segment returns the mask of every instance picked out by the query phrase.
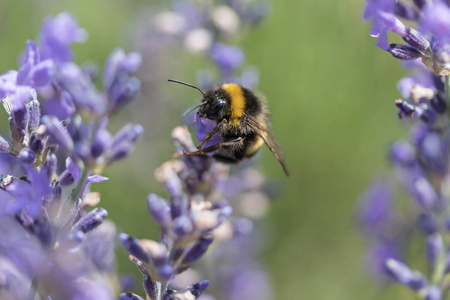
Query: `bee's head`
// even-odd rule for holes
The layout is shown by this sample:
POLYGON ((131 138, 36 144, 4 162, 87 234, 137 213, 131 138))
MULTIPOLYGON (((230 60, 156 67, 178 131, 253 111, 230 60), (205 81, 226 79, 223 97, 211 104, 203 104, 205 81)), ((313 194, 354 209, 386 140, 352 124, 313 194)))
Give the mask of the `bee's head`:
POLYGON ((226 115, 227 105, 229 103, 227 94, 221 89, 216 89, 206 93, 199 107, 198 113, 201 117, 205 117, 212 120, 219 120, 223 119, 226 115))
POLYGON ((205 93, 199 88, 193 85, 183 82, 175 80, 169 79, 168 81, 177 83, 191 87, 196 89, 202 93, 203 97, 201 103, 197 106, 191 109, 186 112, 187 113, 198 108, 197 114, 203 118, 207 118, 213 120, 220 120, 227 115, 227 111, 228 103, 230 103, 229 96, 225 91, 221 88, 209 91, 205 93))

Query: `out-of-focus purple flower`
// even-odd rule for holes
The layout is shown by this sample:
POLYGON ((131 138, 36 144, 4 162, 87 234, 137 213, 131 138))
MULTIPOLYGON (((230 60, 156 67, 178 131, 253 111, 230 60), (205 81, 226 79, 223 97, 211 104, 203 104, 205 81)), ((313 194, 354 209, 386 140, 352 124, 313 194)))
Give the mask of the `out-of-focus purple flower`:
POLYGON ((67 91, 76 107, 80 110, 88 114, 102 115, 107 107, 105 101, 96 90, 92 82, 90 77, 85 74, 77 65, 71 62, 68 62, 61 65, 58 69, 56 80, 59 85, 66 91, 67 91))
POLYGON ((115 257, 114 251, 116 239, 116 231, 114 223, 110 221, 104 221, 102 224, 87 234, 82 245, 85 256, 90 259, 93 265, 95 265, 98 270, 104 272, 111 274, 115 273, 117 267, 115 257))
POLYGON ((0 98, 4 98, 8 95, 14 93, 16 86, 17 74, 18 72, 14 70, 11 70, 0 76, 0 98))
POLYGON ((56 117, 49 116, 45 116, 42 118, 42 122, 46 127, 46 129, 55 141, 66 150, 71 151, 74 147, 73 141, 67 131, 56 117))
POLYGON ((54 69, 54 65, 52 59, 46 59, 41 62, 38 48, 33 41, 28 41, 27 44, 26 56, 18 73, 17 74, 17 85, 21 85, 35 87, 42 87, 47 85, 51 82, 53 75, 54 69))
POLYGON ((419 221, 420 224, 424 231, 427 235, 432 235, 438 231, 439 229, 439 225, 436 217, 433 213, 429 212, 424 212, 426 213, 421 214, 419 221))
POLYGON ((242 51, 239 47, 235 46, 230 46, 218 43, 211 47, 210 54, 212 59, 217 65, 219 69, 224 74, 229 74, 228 76, 236 69, 241 66, 244 60, 244 55, 242 51))
POLYGON ((73 59, 73 54, 70 48, 71 44, 84 42, 88 36, 87 32, 83 29, 79 27, 77 20, 73 16, 73 15, 67 12, 63 12, 55 17, 48 17, 44 22, 41 29, 39 39, 42 57, 45 59, 49 58, 58 63, 68 62, 73 59))
POLYGON ((398 141, 392 145, 390 153, 390 157, 393 161, 395 163, 400 165, 401 166, 410 166, 414 164, 415 162, 416 152, 412 144, 409 143, 405 141, 398 141))
POLYGON ((369 267, 369 269, 374 276, 382 278, 386 275, 386 268, 385 264, 388 259, 400 259, 401 255, 401 248, 397 241, 388 238, 380 237, 370 246, 368 255, 367 256, 367 264, 369 267))
POLYGON ((40 172, 32 168, 28 168, 28 179, 20 179, 9 175, 2 177, 1 188, 10 194, 15 199, 8 204, 7 209, 8 213, 14 214, 22 210, 24 210, 34 218, 42 213, 42 204, 44 200, 44 197, 51 193, 50 183, 46 173, 43 171, 40 172))
POLYGON ((229 298, 227 298, 231 300, 246 299, 252 299, 269 300, 273 298, 272 291, 270 290, 269 279, 266 273, 262 270, 253 270, 243 270, 235 275, 230 281, 226 287, 226 289, 229 293, 229 298))
POLYGON ((425 299, 428 300, 441 300, 443 296, 440 288, 436 286, 429 286, 426 290, 426 294, 425 299))
POLYGON ((18 72, 12 70, 0 76, 0 98, 10 97, 12 105, 15 110, 22 108, 29 99, 30 97, 30 89, 35 88, 42 87, 50 84, 53 78, 54 71, 54 65, 52 60, 48 59, 41 61, 37 46, 33 41, 28 41, 27 46, 25 59, 22 64, 18 72))
POLYGON ((433 169, 440 173, 444 173, 447 168, 446 163, 448 156, 446 152, 446 145, 441 140, 438 132, 432 128, 430 128, 424 124, 420 124, 414 128, 412 133, 412 137, 416 145, 425 168, 433 169))
MULTIPOLYGON (((405 285, 409 285, 413 283, 415 287, 417 285, 417 281, 422 281, 424 280, 423 276, 419 273, 411 270, 408 266, 397 260, 393 259, 388 259, 386 262, 386 268, 390 275, 396 280, 401 283, 405 285)), ((426 285, 422 284, 422 287, 426 285)))
POLYGON ((171 214, 169 205, 167 204, 165 200, 161 198, 154 194, 149 194, 148 199, 148 207, 150 212, 155 219, 159 224, 162 227, 166 227, 170 224, 171 220, 171 214))
POLYGON ((364 12, 363 17, 365 19, 370 19, 374 18, 378 15, 379 11, 391 12, 394 10, 396 2, 395 0, 367 0, 367 5, 364 12))
POLYGON ((438 262, 439 257, 443 254, 444 248, 444 243, 441 235, 437 233, 432 235, 431 234, 428 238, 427 249, 427 256, 429 264, 432 270, 433 270, 437 267, 436 265, 438 262))
POLYGON ((429 33, 437 38, 441 44, 450 43, 450 8, 447 2, 439 0, 434 0, 426 4, 423 9, 423 13, 421 25, 421 31, 425 33, 429 33))
POLYGON ((140 54, 136 52, 133 52, 126 55, 122 49, 116 49, 109 57, 106 63, 103 78, 103 90, 108 94, 109 110, 114 111, 120 106, 126 103, 138 93, 140 89, 140 82, 137 78, 129 76, 141 66, 142 58, 140 54))
POLYGON ((409 188, 411 193, 421 207, 426 210, 431 210, 436 209, 439 203, 438 200, 438 196, 436 192, 427 179, 422 177, 412 181, 409 188))
POLYGON ((359 216, 363 227, 366 232, 370 234, 377 233, 387 228, 394 217, 392 187, 385 181, 377 180, 366 194, 364 197, 364 201, 360 210, 359 216))

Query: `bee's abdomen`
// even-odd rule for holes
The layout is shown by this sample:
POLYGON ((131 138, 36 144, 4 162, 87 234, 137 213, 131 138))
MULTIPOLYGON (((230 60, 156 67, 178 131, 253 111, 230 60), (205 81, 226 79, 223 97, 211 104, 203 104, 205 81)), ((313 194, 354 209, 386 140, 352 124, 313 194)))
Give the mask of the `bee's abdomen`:
POLYGON ((257 153, 258 150, 264 145, 264 141, 256 134, 253 134, 251 138, 247 140, 247 142, 245 148, 245 156, 249 157, 252 156, 257 153))

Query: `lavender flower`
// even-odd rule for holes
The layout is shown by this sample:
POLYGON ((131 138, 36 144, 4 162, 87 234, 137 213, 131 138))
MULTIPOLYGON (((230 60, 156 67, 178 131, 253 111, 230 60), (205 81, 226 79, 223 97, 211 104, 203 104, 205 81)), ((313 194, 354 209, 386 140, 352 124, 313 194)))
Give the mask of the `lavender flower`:
POLYGON ((414 2, 416 7, 412 7, 410 3, 388 0, 368 0, 364 14, 364 18, 372 21, 374 27, 371 32, 371 36, 378 37, 377 45, 389 52, 395 57, 402 60, 414 60, 420 58, 425 66, 437 75, 445 76, 450 74, 449 46, 450 38, 449 32, 450 24, 450 8, 447 2, 439 0, 425 2, 414 2), (400 35, 407 44, 388 44, 387 37, 388 30, 400 35), (399 18, 416 22, 418 28, 407 27, 399 18), (420 10, 422 13, 415 13, 420 10))
MULTIPOLYGON (((224 221, 217 227, 217 217, 208 212, 202 212, 201 217, 193 218, 185 214, 190 209, 180 191, 180 181, 172 178, 163 180, 172 197, 169 204, 156 195, 149 196, 150 210, 164 232, 171 232, 172 240, 182 240, 192 237, 200 226, 216 226, 210 233, 215 237, 213 250, 209 249, 203 254, 203 249, 210 243, 210 239, 202 239, 195 247, 194 253, 187 256, 187 261, 206 255, 210 257, 209 262, 214 265, 214 277, 220 278, 220 284, 212 293, 216 299, 271 299, 270 282, 263 268, 255 258, 261 247, 258 237, 258 225, 246 218, 256 219, 261 218, 267 209, 269 201, 261 186, 264 182, 259 172, 249 169, 236 176, 230 175, 227 167, 213 162, 205 157, 188 157, 183 157, 185 168, 173 166, 178 172, 182 182, 183 192, 190 199, 217 201, 217 207, 229 206, 219 195, 226 198, 233 207, 233 213, 228 221, 224 221), (231 247, 249 250, 238 254, 231 247), (207 190, 215 199, 209 199, 203 195, 207 190), (225 266, 230 261, 237 261, 231 266, 225 266)), ((184 2, 176 3, 174 11, 165 12, 158 15, 156 23, 158 41, 163 37, 172 42, 176 41, 185 49, 213 63, 215 70, 200 70, 197 75, 200 86, 205 90, 214 88, 217 83, 234 82, 250 88, 256 88, 259 78, 258 69, 245 65, 245 56, 241 48, 232 42, 236 40, 238 32, 256 25, 268 11, 267 2, 257 1, 245 3, 241 1, 219 1, 215 3, 198 3, 184 2)), ((185 129, 177 128, 173 133, 173 139, 179 153, 197 150, 185 129)), ((183 275, 192 272, 192 268, 171 279, 172 287, 182 291, 189 283, 201 280, 201 276, 195 278, 183 275), (187 278, 181 282, 179 278, 183 276, 187 278)), ((215 126, 215 122, 195 117, 196 136, 200 141, 215 126)), ((214 136, 206 145, 212 145, 218 142, 219 136, 214 136)), ((218 216, 223 219, 232 211, 228 208, 218 216)), ((191 123, 193 118, 188 117, 186 122, 191 123)), ((202 264, 201 258, 196 265, 202 264)), ((195 270, 202 270, 201 266, 195 270)), ((195 208, 192 204, 191 211, 195 208)))
POLYGON ((410 141, 398 141, 392 145, 389 155, 396 177, 412 200, 403 205, 404 209, 393 212, 392 196, 387 187, 378 185, 369 192, 361 216, 364 226, 364 232, 372 248, 370 256, 372 266, 377 270, 409 288, 423 299, 443 299, 448 293, 448 246, 444 238, 448 229, 449 170, 448 109, 450 104, 449 63, 449 33, 450 7, 447 1, 413 1, 414 7, 405 2, 370 0, 366 9, 365 17, 374 23, 373 33, 381 38, 376 43, 397 58, 407 62, 403 65, 412 72, 398 83, 398 88, 403 98, 395 100, 399 118, 412 118, 415 122, 411 132, 410 141), (421 233, 426 250, 423 256, 427 262, 428 270, 415 271, 414 262, 407 262, 405 254, 417 230, 421 233), (400 35, 406 43, 387 46, 386 34, 388 30, 400 35), (417 28, 406 27, 400 19, 416 22, 417 28))
POLYGON ((43 58, 49 58, 58 63, 67 62, 73 60, 73 54, 70 47, 72 43, 80 43, 85 41, 88 35, 86 31, 78 26, 78 22, 73 15, 67 12, 64 12, 55 17, 47 17, 43 24, 39 37, 39 41, 41 45, 41 50, 43 58))
POLYGON ((140 86, 139 79, 130 76, 140 65, 139 55, 135 53, 107 64, 108 89, 115 92, 102 94, 96 90, 92 79, 71 61, 72 56, 71 43, 84 41, 87 35, 85 31, 79 28, 76 20, 68 13, 62 13, 56 17, 47 19, 39 36, 40 46, 29 40, 25 57, 19 70, 9 71, 0 77, 0 96, 9 118, 10 138, 0 138, 2 155, 17 157, 1 167, 0 198, 0 258, 1 298, 34 299, 37 293, 39 298, 56 299, 114 299, 114 289, 111 284, 117 281, 114 252, 115 227, 111 222, 104 223, 108 211, 100 207, 90 209, 99 203, 99 194, 90 192, 91 184, 109 179, 93 172, 100 172, 108 165, 123 158, 131 152, 142 131, 141 125, 127 125, 115 135, 111 135, 106 128, 110 113, 133 98, 138 92, 140 86), (47 111, 56 111, 65 106, 64 114, 52 115, 41 115, 41 100, 50 98, 59 100, 46 102, 47 111), (65 168, 58 164, 58 158, 66 161, 65 168), (51 109, 58 101, 62 106, 51 109), (57 118, 64 115, 64 121, 57 118))
MULTIPOLYGON (((209 159, 193 157, 197 160, 196 168, 192 163, 192 158, 187 158, 186 162, 176 161, 170 161, 165 163, 155 172, 157 179, 165 185, 170 195, 170 203, 151 193, 148 198, 149 211, 159 224, 161 233, 161 242, 150 240, 137 240, 125 234, 120 235, 122 242, 139 268, 150 281, 153 288, 146 292, 151 299, 159 299, 157 295, 161 294, 162 299, 177 299, 178 294, 191 293, 196 299, 207 285, 200 284, 201 288, 189 287, 181 291, 176 292, 166 288, 175 275, 184 272, 194 262, 200 259, 205 253, 213 241, 212 231, 220 226, 231 213, 231 208, 223 201, 217 203, 215 198, 211 198, 215 174, 211 164, 201 166, 203 162, 209 159), (198 172, 195 176, 203 179, 185 186, 181 181, 188 181, 194 169, 198 172), (207 177, 211 178, 208 188, 204 186, 195 186, 201 184, 206 184, 202 181, 207 177), (160 286, 162 291, 156 291, 160 286), (200 197, 202 202, 197 201, 200 197)), ((178 141, 180 147, 194 147, 187 131, 182 128, 176 128, 173 134, 174 139, 178 141)))
POLYGON ((237 36, 239 32, 257 25, 270 11, 269 3, 264 1, 243 2, 239 1, 218 1, 218 3, 202 3, 180 2, 175 4, 174 10, 160 13, 155 20, 155 26, 158 33, 171 37, 182 37, 181 42, 186 50, 199 55, 204 55, 217 66, 218 76, 215 80, 209 80, 212 76, 210 70, 201 70, 198 75, 202 81, 209 81, 201 85, 207 90, 214 86, 211 82, 233 82, 242 84, 250 88, 254 87, 255 68, 243 65, 245 56, 240 46, 229 44, 237 36), (235 72, 241 69, 241 75, 236 77, 235 72))
MULTIPOLYGON (((178 278, 189 271, 193 264, 206 255, 210 256, 210 261, 214 263, 215 277, 220 278, 223 287, 214 292, 218 299, 271 299, 271 293, 265 272, 255 260, 255 254, 260 248, 260 242, 251 221, 245 218, 258 218, 262 215, 255 215, 255 207, 264 206, 264 195, 260 190, 265 180, 255 171, 248 169, 239 174, 240 178, 228 175, 229 168, 218 163, 212 164, 209 157, 195 157, 185 156, 182 161, 170 161, 163 164, 155 173, 158 180, 164 183, 170 195, 170 203, 155 194, 150 194, 148 198, 149 211, 160 227, 161 241, 135 239, 125 234, 121 234, 121 239, 130 256, 144 275, 144 286, 149 299, 179 299, 197 298, 206 286, 207 282, 185 287, 178 278), (221 195, 231 196, 230 191, 235 191, 234 196, 239 198, 234 205, 242 217, 231 217, 231 208, 221 195), (251 208, 242 203, 256 200, 251 208), (210 248, 213 243, 219 243, 212 252, 210 248), (235 252, 237 249, 248 249, 244 251, 235 252), (232 267, 229 261, 234 261, 232 267), (169 284, 173 288, 166 288, 169 284)), ((172 137, 179 150, 187 151, 195 147, 186 128, 180 127, 173 130, 172 137)), ((185 280, 199 280, 188 276, 185 280)))
MULTIPOLYGON (((113 135, 108 129, 109 118, 139 93, 142 82, 132 74, 141 66, 141 56, 136 52, 126 53, 120 49, 114 50, 105 63, 101 91, 96 88, 96 72, 90 67, 78 66, 73 60, 72 44, 87 40, 87 33, 69 12, 45 19, 36 43, 28 40, 26 53, 18 70, 11 70, 0 76, 0 98, 9 117, 10 136, 0 137, 0 208, 0 298, 29 299, 113 299, 119 285, 114 254, 115 225, 107 220, 108 212, 99 206, 100 194, 91 191, 91 185, 108 179, 100 174, 106 167, 130 154, 144 129, 141 125, 129 123, 113 135)), ((209 157, 186 157, 164 163, 155 173, 156 177, 167 188, 168 200, 150 193, 148 199, 149 212, 160 228, 160 240, 138 239, 126 234, 118 235, 143 277, 143 286, 148 299, 198 299, 210 283, 205 280, 193 280, 181 287, 172 284, 178 275, 198 264, 205 255, 233 257, 232 250, 211 252, 212 246, 221 243, 222 250, 231 239, 235 245, 256 241, 247 253, 241 254, 231 273, 221 274, 229 294, 234 299, 248 298, 253 294, 260 299, 270 298, 271 292, 264 270, 251 258, 259 249, 259 241, 253 239, 254 225, 249 219, 261 218, 268 206, 268 198, 261 190, 263 180, 257 171, 229 179, 228 168, 213 162, 209 157), (234 185, 237 181, 242 184, 233 187, 234 195, 226 188, 234 185), (224 197, 240 199, 231 205, 224 197), (233 210, 239 211, 239 218, 231 217, 233 210)), ((256 84, 258 77, 255 69, 243 67, 244 57, 242 50, 228 42, 244 26, 254 26, 267 12, 267 6, 262 3, 241 3, 237 1, 227 1, 209 11, 197 5, 177 3, 177 13, 187 22, 178 28, 185 38, 182 42, 194 52, 205 54, 216 64, 221 80, 247 81, 249 85, 256 84)), ((189 151, 195 148, 188 131, 181 127, 174 130, 172 138, 178 149, 189 151)), ((198 135, 206 132, 211 124, 198 122, 198 135)), ((119 299, 144 299, 132 293, 125 293, 119 299)), ((216 258, 218 276, 223 262, 216 258)), ((215 294, 225 297, 224 289, 215 294)))

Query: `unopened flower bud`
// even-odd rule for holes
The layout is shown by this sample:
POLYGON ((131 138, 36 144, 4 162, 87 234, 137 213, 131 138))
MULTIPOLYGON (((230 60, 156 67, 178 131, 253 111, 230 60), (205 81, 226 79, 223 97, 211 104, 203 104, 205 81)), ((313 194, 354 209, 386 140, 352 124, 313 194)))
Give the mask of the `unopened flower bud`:
POLYGON ((73 229, 74 231, 79 230, 80 230, 85 233, 86 233, 94 229, 100 225, 108 214, 106 210, 102 208, 96 208, 83 217, 75 224, 73 229))
POLYGON ((129 253, 138 259, 143 262, 149 262, 150 258, 148 254, 137 239, 130 236, 122 232, 119 236, 120 239, 129 253))
POLYGON ((189 264, 197 260, 205 253, 209 246, 213 241, 213 239, 211 238, 201 238, 192 248, 188 250, 188 251, 184 257, 182 263, 185 264, 189 264))
POLYGON ((403 60, 413 60, 421 57, 422 53, 410 46, 397 44, 390 44, 388 49, 386 50, 391 53, 395 58, 403 60))
POLYGON ((429 49, 430 45, 429 41, 419 32, 412 28, 408 28, 407 31, 407 35, 402 38, 406 42, 415 49, 419 51, 425 51, 429 49))

